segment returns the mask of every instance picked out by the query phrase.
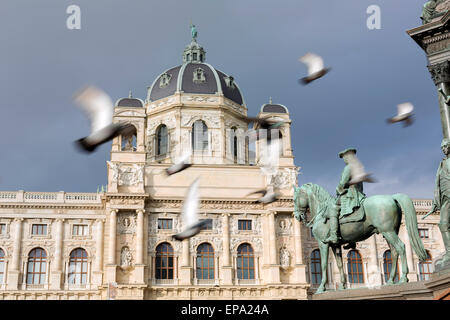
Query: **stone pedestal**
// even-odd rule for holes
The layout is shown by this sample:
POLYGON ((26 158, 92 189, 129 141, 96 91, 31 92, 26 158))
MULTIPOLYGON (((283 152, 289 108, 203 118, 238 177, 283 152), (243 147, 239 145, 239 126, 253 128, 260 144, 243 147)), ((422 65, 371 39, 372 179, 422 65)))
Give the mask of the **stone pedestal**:
POLYGON ((12 270, 8 272, 7 290, 18 290, 19 288, 20 271, 16 270, 12 270))
POLYGON ((294 278, 296 283, 307 283, 306 274, 306 265, 302 264, 298 264, 294 265, 294 278))
POLYGON ((117 265, 113 265, 110 264, 106 265, 106 282, 109 283, 113 282, 117 282, 117 265))
POLYGON ((99 286, 102 285, 103 281, 103 272, 101 271, 93 271, 92 274, 92 283, 99 286))
POLYGON ((135 265, 134 274, 134 278, 136 283, 141 284, 145 284, 145 265, 143 264, 137 264, 135 265))
POLYGON ((221 269, 221 275, 222 285, 232 285, 233 283, 233 267, 231 266, 223 266, 221 269))
POLYGON ((63 275, 62 271, 52 271, 50 277, 51 275, 50 284, 50 288, 53 290, 61 290, 63 281, 63 275))
POLYGON ((179 284, 182 285, 192 285, 192 280, 193 268, 189 266, 181 266, 180 269, 180 275, 179 284))

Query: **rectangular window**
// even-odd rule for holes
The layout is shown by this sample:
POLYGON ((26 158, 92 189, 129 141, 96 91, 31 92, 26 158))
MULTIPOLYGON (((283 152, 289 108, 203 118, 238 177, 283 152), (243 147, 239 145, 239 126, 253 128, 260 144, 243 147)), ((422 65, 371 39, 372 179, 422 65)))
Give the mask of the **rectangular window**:
POLYGON ((172 219, 158 219, 158 229, 172 229, 172 219))
POLYGON ((35 235, 47 235, 47 225, 45 224, 33 224, 32 227, 32 234, 35 235))
POLYGON ((252 230, 252 221, 250 220, 238 220, 238 230, 252 230))
POLYGON ((429 230, 427 229, 418 229, 420 238, 427 239, 429 238, 429 230))
POLYGON ((200 219, 200 221, 206 221, 206 224, 204 229, 202 230, 212 230, 212 219, 200 219))
POLYGON ((5 235, 6 233, 6 224, 0 224, 0 235, 5 235))
POLYGON ((84 225, 74 224, 72 230, 72 235, 79 236, 84 236, 88 235, 88 225, 84 225))

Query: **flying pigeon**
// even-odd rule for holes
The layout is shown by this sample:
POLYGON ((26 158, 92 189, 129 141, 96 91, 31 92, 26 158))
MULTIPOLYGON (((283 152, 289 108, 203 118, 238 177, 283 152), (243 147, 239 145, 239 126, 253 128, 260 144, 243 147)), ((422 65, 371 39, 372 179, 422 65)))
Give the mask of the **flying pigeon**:
POLYGON ((413 114, 414 106, 410 103, 404 103, 397 105, 398 114, 395 116, 386 120, 389 123, 394 123, 403 121, 404 127, 411 125, 413 122, 413 114))
POLYGON ((199 204, 198 185, 198 177, 191 185, 188 190, 185 198, 181 215, 184 229, 179 233, 172 236, 173 239, 180 241, 190 238, 196 235, 203 229, 207 227, 208 221, 205 220, 199 221, 197 212, 199 204))
POLYGON ((114 109, 113 103, 110 97, 100 89, 90 86, 75 94, 74 100, 87 115, 91 123, 91 131, 90 135, 75 141, 76 145, 86 152, 92 152, 100 145, 122 134, 128 134, 134 131, 134 127, 128 123, 117 123, 113 124, 112 120, 114 109))
POLYGON ((254 194, 259 194, 263 195, 256 201, 258 202, 266 204, 269 204, 277 200, 277 198, 281 195, 277 192, 268 190, 269 189, 261 189, 247 194, 247 196, 254 194))
POLYGON ((372 183, 377 181, 375 179, 371 177, 371 174, 366 173, 362 164, 354 153, 349 153, 348 156, 348 163, 350 167, 350 171, 351 179, 349 182, 349 185, 358 184, 356 183, 363 182, 367 182, 372 183))
MULTIPOLYGON (((276 129, 282 126, 282 125, 287 122, 283 120, 279 121, 276 121, 270 120, 266 117, 267 118, 249 117, 245 116, 241 116, 240 118, 248 123, 258 123, 259 125, 259 129, 262 130, 267 130, 276 129)), ((248 134, 250 141, 260 140, 262 137, 259 131, 260 130, 256 130, 252 129, 248 131, 248 134)))
POLYGON ((307 65, 308 69, 308 76, 300 79, 299 80, 302 84, 306 85, 322 77, 332 69, 330 68, 324 68, 324 64, 323 59, 319 56, 310 52, 299 58, 299 61, 307 65))
POLYGON ((192 166, 192 164, 188 162, 191 155, 191 152, 187 152, 180 157, 177 162, 170 167, 165 170, 166 174, 169 175, 169 176, 184 170, 192 166))

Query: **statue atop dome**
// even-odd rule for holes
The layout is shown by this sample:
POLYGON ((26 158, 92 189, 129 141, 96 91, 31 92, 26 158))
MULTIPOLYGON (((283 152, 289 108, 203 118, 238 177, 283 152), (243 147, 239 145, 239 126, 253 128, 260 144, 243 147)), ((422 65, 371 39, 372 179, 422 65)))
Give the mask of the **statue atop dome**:
POLYGON ((197 35, 197 31, 196 26, 191 23, 190 28, 191 26, 191 34, 194 42, 195 40, 196 42, 197 35))
POLYGON ((430 0, 424 4, 422 13, 421 17, 423 24, 426 24, 432 21, 433 19, 449 10, 450 8, 450 0, 430 0))

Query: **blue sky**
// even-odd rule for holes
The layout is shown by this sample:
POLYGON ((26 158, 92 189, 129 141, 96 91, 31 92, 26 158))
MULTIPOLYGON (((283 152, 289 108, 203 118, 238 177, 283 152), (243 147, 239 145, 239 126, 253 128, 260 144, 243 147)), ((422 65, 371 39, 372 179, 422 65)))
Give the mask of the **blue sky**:
POLYGON ((197 25, 198 41, 207 52, 206 61, 218 69, 233 76, 241 89, 250 115, 255 115, 271 95, 273 102, 287 106, 293 120, 292 139, 296 165, 302 166, 299 183, 313 182, 322 185, 333 195, 345 163, 337 156, 338 152, 350 146, 357 148, 359 158, 379 182, 365 185, 367 195, 403 192, 415 198, 432 198, 435 173, 442 156, 440 145, 442 136, 436 90, 428 72, 425 54, 405 31, 419 25, 423 0, 322 0, 275 0, 205 0, 125 1, 101 0, 41 1, 3 0, 0 4, 0 111, 1 154, 0 159, 0 190, 95 192, 98 185, 106 184, 106 162, 109 158, 110 143, 102 146, 94 155, 78 153, 72 142, 88 133, 89 125, 84 116, 71 100, 73 93, 85 84, 93 84, 107 91, 114 100, 128 95, 130 89, 136 97, 145 99, 146 89, 160 73, 181 63, 183 49, 190 41, 189 21, 197 25), (321 55, 332 70, 327 76, 308 86, 299 85, 298 80, 307 70, 297 59, 309 50, 321 55), (412 126, 388 125, 385 120, 396 112, 396 104, 409 101, 415 105, 416 121, 412 126), (81 30, 66 29, 66 9, 71 3, 81 7, 81 30), (368 30, 366 8, 374 4, 381 7, 381 30, 368 30))

